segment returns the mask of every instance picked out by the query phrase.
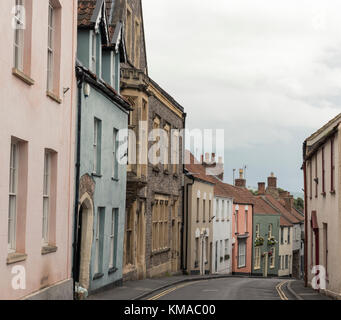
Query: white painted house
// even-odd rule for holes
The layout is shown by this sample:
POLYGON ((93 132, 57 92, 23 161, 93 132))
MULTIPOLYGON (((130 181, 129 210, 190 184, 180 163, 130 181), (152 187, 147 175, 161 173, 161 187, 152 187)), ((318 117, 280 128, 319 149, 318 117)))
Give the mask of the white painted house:
POLYGON ((225 194, 222 188, 219 188, 219 183, 215 187, 215 195, 213 204, 213 208, 214 216, 212 217, 213 229, 212 258, 212 267, 211 269, 213 274, 228 274, 232 273, 232 219, 233 203, 233 199, 225 194))

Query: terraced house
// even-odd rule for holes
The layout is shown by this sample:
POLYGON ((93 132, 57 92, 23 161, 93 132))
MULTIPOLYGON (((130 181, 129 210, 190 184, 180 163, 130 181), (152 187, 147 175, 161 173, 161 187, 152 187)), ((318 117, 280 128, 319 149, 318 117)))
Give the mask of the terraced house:
POLYGON ((74 183, 74 149, 75 127, 74 122, 76 85, 75 68, 77 20, 77 1, 63 0, 37 1, 31 0, 1 0, 0 9, 1 33, 2 44, 0 61, 1 75, 0 95, 2 102, 0 146, 2 150, 0 154, 0 246, 0 299, 73 299, 71 268, 72 222, 74 183))
POLYGON ((321 288, 324 293, 338 299, 341 299, 341 280, 339 268, 341 262, 340 249, 340 240, 341 188, 341 118, 341 113, 304 141, 303 150, 304 161, 303 165, 305 182, 305 215, 306 239, 305 243, 306 268, 306 284, 311 286, 314 276, 319 273, 321 277, 320 284, 322 283, 326 286, 321 288), (322 266, 321 270, 313 269, 317 266, 322 266))
POLYGON ((279 235, 280 221, 281 217, 279 213, 264 200, 261 196, 261 192, 263 184, 261 182, 258 192, 259 196, 254 198, 253 227, 253 251, 252 274, 256 275, 260 275, 265 277, 270 276, 278 276, 279 260, 279 235))
POLYGON ((126 156, 119 152, 121 146, 120 131, 128 129, 128 117, 131 109, 129 104, 120 94, 120 64, 126 60, 122 23, 113 23, 114 10, 113 1, 95 0, 91 1, 78 1, 78 20, 77 77, 78 83, 77 102, 77 132, 75 217, 73 271, 77 294, 85 289, 92 293, 101 288, 121 284, 123 276, 123 250, 125 215, 126 169, 126 164, 120 160, 126 156))
POLYGON ((128 156, 126 206, 125 240, 124 253, 124 279, 141 279, 180 271, 180 246, 182 218, 182 189, 183 171, 181 166, 183 155, 183 140, 175 134, 177 143, 171 143, 174 131, 183 129, 185 124, 185 115, 183 107, 179 104, 164 90, 148 76, 147 56, 146 55, 142 4, 142 0, 116 0, 114 6, 113 17, 114 25, 122 22, 124 27, 127 58, 127 62, 121 65, 121 93, 130 103, 132 107, 129 117, 129 127, 130 131, 128 156), (148 157, 148 150, 160 140, 160 136, 149 134, 156 129, 164 130, 168 147, 154 153, 159 160, 152 163, 148 157))

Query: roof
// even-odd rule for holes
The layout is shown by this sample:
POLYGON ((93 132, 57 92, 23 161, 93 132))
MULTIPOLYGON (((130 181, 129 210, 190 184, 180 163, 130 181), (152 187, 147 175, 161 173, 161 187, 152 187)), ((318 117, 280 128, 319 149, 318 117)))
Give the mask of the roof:
POLYGON ((280 226, 283 227, 291 227, 294 225, 291 223, 286 219, 282 216, 280 218, 280 226))
POLYGON ((312 140, 315 138, 324 131, 328 129, 330 126, 334 126, 339 123, 341 122, 341 113, 340 113, 326 124, 315 132, 309 137, 305 140, 307 141, 312 140))
POLYGON ((285 226, 288 222, 290 225, 294 224, 298 224, 302 222, 302 221, 298 219, 282 205, 280 201, 275 199, 273 196, 267 194, 267 195, 260 196, 264 199, 264 200, 268 202, 268 204, 278 210, 278 211, 287 222, 285 222, 282 218, 281 221, 281 227, 282 225, 282 221, 285 226))
POLYGON ((185 151, 186 161, 186 162, 190 162, 185 164, 185 167, 189 174, 194 177, 194 178, 214 185, 215 183, 215 179, 211 176, 206 175, 206 168, 196 159, 192 153, 187 150, 185 151))
POLYGON ((258 196, 259 197, 255 197, 254 202, 254 211, 253 209, 254 214, 263 215, 280 215, 278 211, 271 206, 262 198, 258 196))
POLYGON ((78 27, 90 27, 94 25, 95 23, 96 22, 92 20, 94 14, 97 2, 97 0, 78 0, 78 27))

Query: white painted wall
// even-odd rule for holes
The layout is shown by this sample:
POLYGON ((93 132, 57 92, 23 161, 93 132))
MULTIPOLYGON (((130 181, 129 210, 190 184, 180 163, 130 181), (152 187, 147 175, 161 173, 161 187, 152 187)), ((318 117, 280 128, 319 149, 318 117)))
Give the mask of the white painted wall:
POLYGON ((293 227, 287 228, 289 227, 284 227, 284 241, 282 245, 281 240, 281 227, 279 230, 279 268, 278 275, 281 276, 288 276, 292 274, 293 244, 293 227), (285 257, 288 256, 288 268, 286 268, 285 263, 285 257), (288 232, 290 232, 290 243, 288 243, 288 232), (283 259, 283 268, 281 268, 281 259, 283 259))
POLYGON ((214 197, 213 210, 213 214, 214 218, 212 222, 213 224, 213 232, 212 255, 212 274, 228 274, 232 273, 232 222, 233 200, 232 198, 214 197), (227 260, 224 259, 226 252, 231 258, 227 260), (227 248, 225 252, 226 241, 227 243, 227 248), (221 261, 221 257, 223 257, 223 261, 221 261))

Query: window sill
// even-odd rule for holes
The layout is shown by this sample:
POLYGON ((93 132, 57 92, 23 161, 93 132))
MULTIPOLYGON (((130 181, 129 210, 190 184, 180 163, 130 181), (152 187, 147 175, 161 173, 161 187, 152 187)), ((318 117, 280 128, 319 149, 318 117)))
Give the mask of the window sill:
POLYGON ((112 177, 111 179, 113 180, 111 181, 118 182, 120 181, 120 179, 112 177))
POLYGON ((321 193, 322 196, 325 197, 326 197, 326 192, 321 193))
POLYGON ((63 103, 62 102, 62 101, 58 96, 53 93, 49 91, 46 92, 47 97, 48 97, 59 104, 63 103))
POLYGON ((97 173, 92 173, 92 176, 96 178, 102 178, 102 175, 97 173))
POLYGON ((173 176, 174 179, 178 179, 179 177, 177 173, 174 173, 173 176))
POLYGON ((42 247, 41 252, 42 255, 46 255, 51 254, 57 252, 58 248, 59 247, 53 246, 47 245, 49 246, 46 246, 42 247))
POLYGON ((167 249, 163 249, 152 252, 151 256, 154 256, 162 254, 167 253, 170 251, 170 248, 165 248, 167 249))
POLYGON ((94 275, 93 280, 98 280, 104 277, 104 274, 102 273, 98 273, 94 275))
POLYGON ((169 176, 169 172, 168 169, 166 169, 163 171, 164 175, 169 176))
POLYGON ((334 190, 332 191, 330 191, 331 196, 332 195, 335 195, 336 193, 336 191, 334 190))
POLYGON ((18 253, 14 252, 16 253, 9 253, 7 259, 7 265, 15 264, 16 263, 26 261, 27 257, 27 254, 18 253))
POLYGON ((262 269, 259 267, 258 268, 254 268, 254 271, 258 271, 262 269))
POLYGON ((12 74, 30 86, 34 85, 35 83, 35 81, 21 71, 16 68, 12 68, 12 74))
POLYGON ((109 268, 108 274, 111 275, 117 272, 119 270, 115 267, 110 269, 109 268))

